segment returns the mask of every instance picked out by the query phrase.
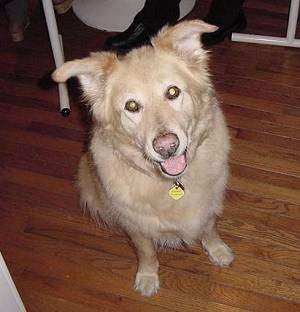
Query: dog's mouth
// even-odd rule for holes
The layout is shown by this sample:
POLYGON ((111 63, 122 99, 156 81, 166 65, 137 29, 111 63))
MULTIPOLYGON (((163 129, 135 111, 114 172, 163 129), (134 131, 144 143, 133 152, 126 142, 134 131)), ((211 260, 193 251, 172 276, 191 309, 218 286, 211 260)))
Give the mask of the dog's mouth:
POLYGON ((186 152, 183 153, 183 154, 176 156, 172 156, 163 161, 159 163, 161 168, 162 172, 169 176, 173 177, 181 175, 185 170, 187 166, 187 161, 186 152))

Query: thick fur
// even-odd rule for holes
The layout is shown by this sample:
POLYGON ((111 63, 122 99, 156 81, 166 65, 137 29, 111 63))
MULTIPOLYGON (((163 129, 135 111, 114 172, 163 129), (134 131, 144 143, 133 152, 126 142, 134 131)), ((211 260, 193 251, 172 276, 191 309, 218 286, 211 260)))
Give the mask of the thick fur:
POLYGON ((157 246, 166 246, 177 247, 182 241, 189 244, 201 240, 212 262, 222 266, 230 264, 233 259, 233 255, 230 249, 218 236, 215 225, 215 217, 221 214, 223 196, 227 178, 228 164, 229 140, 224 118, 216 98, 207 68, 207 54, 202 48, 200 42, 201 33, 214 31, 216 27, 200 21, 188 21, 162 30, 152 41, 152 46, 139 48, 120 58, 111 53, 96 53, 87 58, 68 62, 54 72, 53 79, 59 82, 64 81, 73 76, 78 76, 85 95, 90 104, 94 120, 94 124, 89 151, 81 158, 78 177, 82 205, 88 209, 97 222, 101 220, 108 224, 117 225, 127 232, 137 249, 139 264, 134 287, 144 295, 151 296, 159 289, 158 264, 156 253, 157 246), (163 131, 175 132, 180 142, 178 153, 183 153, 186 149, 187 167, 179 178, 185 187, 185 196, 175 202, 168 194, 174 179, 161 171, 159 164, 161 160, 153 149, 152 143, 155 136, 163 131), (169 85, 175 85, 181 89, 181 95, 172 101, 166 98, 165 91, 169 85), (134 113, 124 110, 126 101, 133 99, 141 105, 141 110, 134 113))

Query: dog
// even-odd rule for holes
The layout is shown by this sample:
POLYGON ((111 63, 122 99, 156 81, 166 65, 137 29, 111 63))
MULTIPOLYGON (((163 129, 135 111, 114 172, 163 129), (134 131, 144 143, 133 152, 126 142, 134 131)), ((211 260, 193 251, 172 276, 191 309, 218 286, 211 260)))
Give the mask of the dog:
POLYGON ((233 252, 219 237, 216 227, 216 217, 222 213, 222 204, 228 173, 228 156, 230 145, 227 127, 215 94, 208 70, 208 52, 202 48, 200 38, 202 33, 215 31, 217 27, 198 20, 180 22, 175 26, 163 28, 151 41, 151 45, 137 48, 122 56, 109 52, 92 53, 89 57, 66 62, 51 75, 56 82, 63 82, 73 76, 78 77, 85 97, 90 105, 93 118, 93 128, 88 152, 83 155, 80 161, 78 173, 78 183, 82 207, 87 207, 95 220, 118 226, 126 232, 136 247, 138 262, 138 267, 135 279, 135 289, 145 296, 152 296, 159 290, 158 263, 156 252, 159 247, 175 247, 200 241, 213 263, 220 266, 228 266, 234 259, 233 252))

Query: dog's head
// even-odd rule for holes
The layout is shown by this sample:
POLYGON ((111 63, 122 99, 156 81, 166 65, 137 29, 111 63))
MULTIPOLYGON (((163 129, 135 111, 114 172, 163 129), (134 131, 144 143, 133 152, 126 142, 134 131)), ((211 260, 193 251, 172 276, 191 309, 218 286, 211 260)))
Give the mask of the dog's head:
POLYGON ((95 122, 101 128, 103 133, 108 132, 115 148, 128 158, 136 157, 137 153, 151 163, 158 164, 163 175, 170 178, 175 178, 183 174, 194 155, 197 146, 201 143, 201 139, 208 129, 212 111, 211 98, 212 90, 207 69, 207 53, 201 47, 200 37, 201 33, 214 31, 218 28, 199 20, 182 22, 172 27, 166 27, 151 40, 152 45, 133 50, 125 56, 119 57, 111 52, 93 53, 90 57, 65 63, 52 74, 53 79, 58 82, 62 82, 73 76, 78 76, 85 95, 90 103, 95 122))

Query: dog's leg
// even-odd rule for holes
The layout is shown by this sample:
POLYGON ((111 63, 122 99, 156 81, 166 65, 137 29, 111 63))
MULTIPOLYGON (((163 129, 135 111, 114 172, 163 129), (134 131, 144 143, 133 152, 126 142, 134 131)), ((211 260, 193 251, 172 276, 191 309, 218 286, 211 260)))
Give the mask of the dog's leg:
POLYGON ((204 248, 207 252, 212 263, 216 265, 223 266, 229 266, 234 259, 234 255, 232 251, 223 241, 219 236, 217 230, 215 220, 215 216, 209 220, 203 233, 202 240, 202 244, 204 248))
POLYGON ((156 254, 155 247, 152 240, 144 237, 139 234, 129 234, 137 250, 138 260, 138 270, 136 275, 135 284, 135 289, 145 296, 152 296, 158 291, 159 287, 158 269, 159 265, 156 254))

